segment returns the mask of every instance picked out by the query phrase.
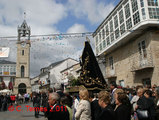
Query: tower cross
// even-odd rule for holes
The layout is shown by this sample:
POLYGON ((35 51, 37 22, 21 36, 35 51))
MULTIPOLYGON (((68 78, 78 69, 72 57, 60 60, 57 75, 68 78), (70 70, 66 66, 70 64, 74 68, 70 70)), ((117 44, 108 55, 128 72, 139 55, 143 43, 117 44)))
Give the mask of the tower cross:
POLYGON ((26 12, 24 12, 24 21, 26 18, 26 12))

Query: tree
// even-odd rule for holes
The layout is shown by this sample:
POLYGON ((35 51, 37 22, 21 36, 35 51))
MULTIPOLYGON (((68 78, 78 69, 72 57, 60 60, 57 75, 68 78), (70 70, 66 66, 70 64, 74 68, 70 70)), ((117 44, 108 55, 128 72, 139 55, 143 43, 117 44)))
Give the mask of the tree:
POLYGON ((69 85, 72 86, 76 86, 80 85, 79 78, 76 78, 70 73, 67 78, 68 78, 69 81, 69 85))

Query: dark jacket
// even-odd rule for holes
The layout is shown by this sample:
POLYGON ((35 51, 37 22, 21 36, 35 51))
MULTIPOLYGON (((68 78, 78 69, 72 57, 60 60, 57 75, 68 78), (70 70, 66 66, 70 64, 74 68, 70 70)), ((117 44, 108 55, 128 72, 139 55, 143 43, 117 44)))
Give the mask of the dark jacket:
POLYGON ((150 117, 155 117, 156 116, 156 112, 155 107, 154 99, 150 97, 151 98, 146 99, 148 100, 148 104, 150 115, 150 117))
POLYGON ((98 103, 98 100, 95 100, 91 102, 91 114, 92 120, 98 120, 99 115, 101 112, 101 108, 98 103))
POLYGON ((148 102, 145 96, 143 94, 143 96, 139 98, 137 102, 138 108, 138 109, 147 110, 148 110, 149 106, 148 107, 148 102))
POLYGON ((66 107, 67 106, 59 105, 61 104, 56 104, 53 108, 53 109, 49 111, 49 115, 47 116, 48 118, 48 120, 69 120, 69 113, 66 107))
POLYGON ((97 120, 117 120, 115 118, 115 114, 113 108, 112 109, 111 105, 106 106, 103 110, 102 108, 102 111, 99 116, 99 119, 97 120))
POLYGON ((130 120, 131 118, 131 110, 129 106, 127 105, 122 104, 120 105, 119 105, 115 111, 115 115, 116 119, 114 120, 130 120))
POLYGON ((149 114, 149 118, 147 119, 143 119, 146 120, 153 120, 155 116, 155 104, 152 98, 146 98, 145 96, 141 96, 143 97, 139 98, 138 102, 137 100, 138 109, 144 110, 148 110, 149 114))
POLYGON ((33 99, 33 106, 36 107, 40 107, 40 102, 41 100, 39 96, 35 96, 33 99))

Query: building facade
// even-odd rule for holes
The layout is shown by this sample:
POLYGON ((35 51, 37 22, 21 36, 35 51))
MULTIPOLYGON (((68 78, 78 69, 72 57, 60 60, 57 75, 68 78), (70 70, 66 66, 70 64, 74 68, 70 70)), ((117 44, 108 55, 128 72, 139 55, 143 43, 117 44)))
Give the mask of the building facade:
POLYGON ((40 90, 39 89, 40 85, 39 80, 39 76, 37 76, 31 79, 31 88, 32 92, 38 92, 38 94, 40 90))
POLYGON ((95 41, 96 55, 100 58, 104 58, 106 65, 106 76, 108 83, 113 81, 120 85, 124 87, 128 85, 130 86, 143 85, 150 85, 155 84, 159 85, 159 81, 157 80, 159 76, 159 60, 158 58, 159 50, 158 46, 159 42, 158 30, 159 30, 159 0, 121 0, 117 6, 114 9, 100 25, 96 30, 93 35, 95 41))
POLYGON ((50 71, 49 69, 50 73, 50 87, 54 87, 55 83, 59 83, 63 84, 61 71, 70 67, 73 65, 78 63, 79 62, 71 58, 67 58, 67 59, 60 61, 60 63, 54 66, 54 65, 53 63, 50 67, 50 71))
POLYGON ((44 91, 45 91, 49 88, 53 88, 56 83, 59 83, 64 84, 64 80, 63 82, 62 77, 61 71, 63 71, 65 69, 69 68, 73 65, 78 63, 79 62, 71 58, 69 58, 62 60, 51 64, 47 67, 43 68, 41 68, 41 72, 39 76, 40 89, 44 91))
POLYGON ((16 72, 16 63, 14 62, 4 60, 0 60, 0 89, 5 89, 5 88, 9 89, 13 89, 13 86, 15 82, 16 72))
POLYGON ((76 80, 80 75, 80 73, 81 67, 79 63, 73 65, 72 66, 61 71, 61 76, 62 74, 61 82, 62 80, 65 87, 68 86, 69 86, 69 82, 72 81, 70 80, 75 78, 76 80))
POLYGON ((16 76, 14 88, 14 92, 15 94, 20 93, 22 94, 27 93, 31 93, 30 75, 30 49, 31 45, 30 40, 30 28, 27 24, 25 20, 24 20, 21 26, 18 27, 18 33, 17 48, 17 52, 16 69, 16 76))

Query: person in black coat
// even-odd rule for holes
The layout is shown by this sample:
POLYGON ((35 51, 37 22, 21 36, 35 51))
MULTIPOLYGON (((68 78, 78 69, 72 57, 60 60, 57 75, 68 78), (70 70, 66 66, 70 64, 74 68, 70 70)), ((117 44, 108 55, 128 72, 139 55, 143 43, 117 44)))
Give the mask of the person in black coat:
POLYGON ((144 95, 147 101, 147 108, 149 112, 149 116, 150 120, 156 120, 156 116, 155 105, 154 100, 152 96, 152 91, 148 90, 147 89, 144 93, 144 95))
POLYGON ((100 93, 99 91, 98 99, 99 97, 98 103, 99 105, 102 109, 101 113, 99 115, 98 120, 115 120, 115 114, 112 107, 111 108, 110 101, 110 96, 108 92, 106 91, 101 91, 100 93))
POLYGON ((98 100, 95 98, 94 97, 93 93, 90 94, 91 110, 91 114, 92 120, 98 120, 99 115, 101 112, 101 108, 98 103, 98 100))
POLYGON ((2 95, 0 95, 0 110, 1 112, 2 104, 2 95))
MULTIPOLYGON (((149 106, 148 99, 144 96, 144 92, 143 88, 139 88, 137 91, 137 96, 138 94, 139 98, 137 102, 136 111, 141 110, 147 110, 149 113, 149 106)), ((152 120, 150 118, 146 118, 142 119, 138 117, 139 120, 152 120)), ((137 114, 139 117, 138 111, 137 114)))
POLYGON ((101 108, 98 103, 98 100, 95 100, 91 102, 91 112, 92 120, 98 120, 99 115, 101 112, 102 111, 101 108))
POLYGON ((2 99, 2 109, 3 111, 7 111, 7 107, 8 103, 7 99, 7 95, 5 95, 2 99))
POLYGON ((40 99, 40 94, 36 93, 34 97, 33 98, 33 104, 35 111, 35 117, 38 118, 39 116, 40 105, 41 97, 40 99))
POLYGON ((129 99, 125 93, 124 93, 118 92, 120 93, 117 93, 115 101, 116 105, 116 106, 115 110, 114 108, 115 114, 116 119, 114 120, 130 120, 131 118, 131 105, 129 99))
POLYGON ((49 95, 49 99, 48 100, 49 104, 51 107, 49 111, 46 112, 49 112, 47 118, 48 116, 48 120, 69 120, 69 113, 66 107, 66 106, 61 105, 59 102, 60 97, 58 93, 54 92, 55 93, 50 93, 49 95))

